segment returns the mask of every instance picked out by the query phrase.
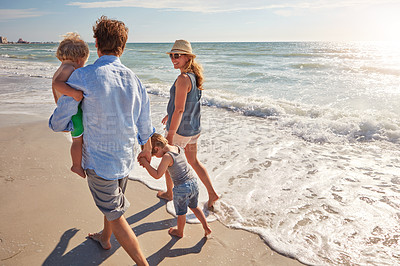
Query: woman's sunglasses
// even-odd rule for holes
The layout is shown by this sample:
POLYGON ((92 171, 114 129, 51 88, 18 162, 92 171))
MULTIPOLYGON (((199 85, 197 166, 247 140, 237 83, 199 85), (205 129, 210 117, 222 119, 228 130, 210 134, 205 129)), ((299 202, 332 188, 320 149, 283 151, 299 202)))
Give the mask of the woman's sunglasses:
POLYGON ((176 54, 178 53, 174 54, 170 53, 172 54, 169 54, 170 58, 173 59, 179 59, 181 55, 182 54, 176 54))

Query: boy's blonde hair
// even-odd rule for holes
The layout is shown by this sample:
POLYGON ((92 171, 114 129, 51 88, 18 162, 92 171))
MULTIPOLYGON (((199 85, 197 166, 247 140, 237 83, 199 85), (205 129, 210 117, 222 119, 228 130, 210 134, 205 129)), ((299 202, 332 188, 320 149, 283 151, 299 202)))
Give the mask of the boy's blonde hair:
POLYGON ((152 150, 152 155, 154 155, 156 153, 155 148, 156 147, 164 148, 168 143, 167 139, 160 134, 156 133, 154 133, 151 138, 152 150))
POLYGON ((60 61, 69 60, 75 61, 80 58, 85 58, 83 59, 87 60, 89 56, 89 49, 88 44, 81 39, 79 34, 72 32, 70 32, 63 35, 64 38, 61 42, 57 50, 56 55, 56 56, 60 61))

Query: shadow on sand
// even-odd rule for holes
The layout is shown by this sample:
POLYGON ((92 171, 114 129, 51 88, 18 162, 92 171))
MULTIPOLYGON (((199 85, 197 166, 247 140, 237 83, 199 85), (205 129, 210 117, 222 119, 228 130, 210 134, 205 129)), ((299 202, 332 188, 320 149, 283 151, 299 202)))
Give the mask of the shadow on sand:
MULTIPOLYGON (((113 254, 121 247, 112 234, 111 238, 112 248, 109 250, 102 249, 98 243, 90 239, 87 239, 73 249, 66 253, 65 252, 69 242, 79 230, 75 228, 71 228, 63 233, 59 241, 54 249, 46 259, 42 265, 44 266, 57 265, 98 265, 102 263, 113 254)), ((157 265, 163 261, 166 257, 176 257, 194 253, 199 253, 207 240, 204 236, 195 246, 189 248, 177 249, 171 249, 178 240, 176 237, 172 237, 170 241, 166 244, 158 251, 148 257, 147 259, 150 265, 157 265)), ((133 230, 137 236, 153 231, 164 230, 176 225, 176 218, 141 224, 133 228, 133 230)), ((153 212, 166 204, 165 200, 160 200, 158 203, 142 211, 127 218, 127 222, 131 225, 145 218, 153 212)))

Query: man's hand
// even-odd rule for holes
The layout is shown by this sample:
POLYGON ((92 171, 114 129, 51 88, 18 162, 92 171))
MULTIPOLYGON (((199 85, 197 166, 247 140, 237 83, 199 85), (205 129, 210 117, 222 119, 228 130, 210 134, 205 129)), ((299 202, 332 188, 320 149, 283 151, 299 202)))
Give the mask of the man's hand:
POLYGON ((145 159, 146 161, 151 162, 151 156, 152 158, 151 151, 146 149, 145 149, 141 151, 138 156, 137 159, 140 163, 141 159, 145 159))
POLYGON ((78 102, 80 102, 83 98, 83 92, 78 90, 77 89, 73 96, 74 100, 78 102))
POLYGON ((149 163, 145 157, 142 157, 138 159, 138 161, 140 165, 141 166, 145 168, 145 165, 148 165, 149 163))
POLYGON ((152 148, 151 139, 149 138, 147 142, 143 145, 141 146, 142 150, 139 154, 137 158, 138 162, 143 156, 149 163, 151 162, 152 152, 152 148))

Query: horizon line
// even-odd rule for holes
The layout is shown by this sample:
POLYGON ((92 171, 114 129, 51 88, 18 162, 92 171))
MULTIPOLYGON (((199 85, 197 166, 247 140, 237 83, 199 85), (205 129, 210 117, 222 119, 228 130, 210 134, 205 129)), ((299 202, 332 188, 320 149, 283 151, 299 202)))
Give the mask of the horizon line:
MULTIPOLYGON (((276 43, 281 42, 279 43, 290 42, 398 42, 400 41, 392 40, 279 40, 257 41, 247 41, 243 40, 245 41, 190 41, 190 43, 272 43, 276 43)), ((167 41, 139 41, 135 42, 128 42, 125 44, 170 44, 175 42, 173 41, 169 42, 167 41)), ((24 40, 28 43, 16 43, 19 41, 8 41, 9 44, 23 44, 54 43, 60 43, 60 41, 28 41, 24 40)), ((94 44, 96 42, 92 41, 86 43, 90 44, 94 44)), ((6 38, 8 37, 2 36, 0 34, 0 37, 4 37, 6 38)), ((8 43, 3 43, 6 44, 8 43)))

